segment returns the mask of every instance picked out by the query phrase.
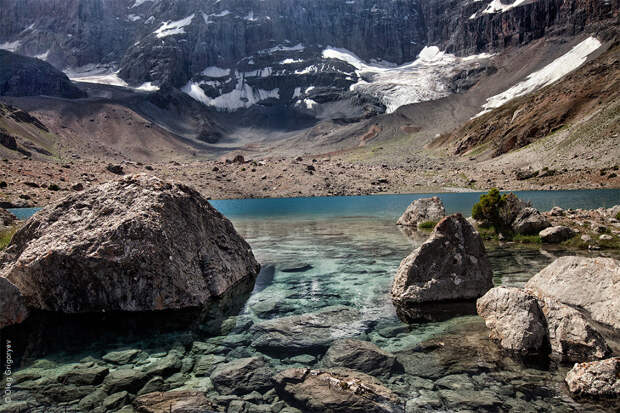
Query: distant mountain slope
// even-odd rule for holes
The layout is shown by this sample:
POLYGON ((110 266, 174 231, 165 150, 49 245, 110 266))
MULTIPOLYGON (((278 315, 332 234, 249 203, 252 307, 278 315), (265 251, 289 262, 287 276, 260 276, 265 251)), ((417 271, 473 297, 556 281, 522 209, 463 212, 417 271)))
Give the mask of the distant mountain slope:
POLYGON ((87 95, 72 84, 66 75, 46 62, 38 59, 23 56, 0 49, 0 96, 25 96, 46 95, 67 98, 77 98, 84 97, 87 95))
POLYGON ((39 119, 20 109, 13 106, 0 103, 0 155, 4 158, 15 158, 25 156, 35 158, 41 158, 46 159, 57 156, 57 137, 39 119))
MULTIPOLYGON (((549 135, 575 124, 579 124, 595 119, 601 126, 605 123, 600 116, 600 112, 617 106, 620 99, 620 45, 616 42, 606 52, 554 83, 524 96, 516 98, 497 108, 471 120, 451 134, 447 134, 434 141, 429 147, 435 148, 442 147, 455 154, 470 155, 474 153, 478 158, 495 157, 523 147, 549 135)), ((612 124, 609 132, 610 139, 620 131, 620 126, 612 124)), ((581 133, 579 127, 566 133, 581 133)))

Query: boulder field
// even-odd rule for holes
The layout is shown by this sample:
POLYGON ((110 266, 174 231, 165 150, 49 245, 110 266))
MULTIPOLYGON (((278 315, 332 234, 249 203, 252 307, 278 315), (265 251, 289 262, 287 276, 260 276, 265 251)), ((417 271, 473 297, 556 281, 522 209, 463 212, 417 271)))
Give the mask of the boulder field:
MULTIPOLYGON (((235 230, 232 223, 211 206, 206 199, 190 187, 145 175, 130 175, 119 180, 106 183, 90 190, 71 195, 45 208, 33 216, 16 232, 10 245, 0 256, 0 275, 3 279, 2 289, 16 287, 13 296, 28 308, 68 313, 115 311, 145 311, 199 307, 220 296, 242 281, 256 277, 260 267, 253 255, 250 246, 235 230)), ((18 315, 1 326, 22 320, 18 315)))

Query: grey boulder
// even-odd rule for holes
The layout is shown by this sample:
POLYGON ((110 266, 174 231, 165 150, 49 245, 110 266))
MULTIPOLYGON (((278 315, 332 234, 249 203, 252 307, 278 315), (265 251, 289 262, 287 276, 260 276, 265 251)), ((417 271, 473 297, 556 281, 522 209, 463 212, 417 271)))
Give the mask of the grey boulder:
POLYGON ((321 362, 324 367, 344 367, 355 370, 374 376, 388 376, 399 366, 394 355, 381 349, 377 346, 370 342, 351 339, 342 339, 334 342, 329 348, 321 362))
POLYGON ((439 222, 426 242, 402 261, 395 277, 391 291, 393 302, 397 307, 444 301, 477 299, 493 287, 492 272, 481 237, 469 222, 459 213, 444 218, 439 222))
POLYGON ((526 288, 537 295, 553 298, 558 301, 586 312, 595 321, 616 329, 620 329, 620 261, 610 258, 589 258, 572 256, 560 257, 542 270, 528 281, 526 288))
POLYGON ((535 235, 544 229, 551 226, 548 220, 537 209, 530 207, 522 209, 515 219, 512 224, 512 228, 516 233, 526 235, 535 235))
POLYGON ((235 230, 232 224, 209 204, 198 192, 187 186, 144 175, 131 175, 67 197, 45 208, 30 218, 15 235, 11 244, 0 258, 0 273, 19 288, 29 306, 39 309, 71 313, 119 310, 126 311, 142 311, 199 307, 220 296, 242 281, 255 278, 259 269, 250 247, 235 230))
POLYGON ((24 297, 17 287, 8 280, 6 278, 0 277, 0 329, 5 327, 23 322, 29 316, 29 311, 26 305, 24 297))
POLYGON ((575 364, 573 368, 568 373, 565 379, 571 393, 581 396, 600 398, 603 397, 620 397, 620 357, 615 357, 605 360, 575 364))
POLYGON ((12 226, 17 220, 17 218, 10 212, 2 208, 0 208, 0 230, 4 230, 4 229, 12 226))
POLYGON ((542 312, 538 305, 536 298, 520 289, 512 287, 495 287, 489 291, 477 301, 477 311, 480 316, 485 319, 486 326, 491 330, 490 338, 498 342, 504 348, 515 352, 527 354, 541 351, 545 346, 547 339, 546 323, 542 312))
POLYGON ((250 393, 256 391, 264 393, 272 387, 271 382, 272 371, 262 357, 250 357, 235 360, 225 364, 221 364, 212 372, 210 377, 216 390, 220 393, 225 395, 236 394, 241 395, 250 393))
POLYGON ((540 231, 539 235, 543 243, 560 243, 573 237, 575 233, 569 227, 563 226, 553 226, 540 231))
POLYGON ((424 198, 416 200, 412 202, 397 222, 397 225, 406 226, 416 226, 424 222, 432 221, 435 222, 441 220, 445 215, 445 208, 441 200, 437 197, 430 198, 424 198))

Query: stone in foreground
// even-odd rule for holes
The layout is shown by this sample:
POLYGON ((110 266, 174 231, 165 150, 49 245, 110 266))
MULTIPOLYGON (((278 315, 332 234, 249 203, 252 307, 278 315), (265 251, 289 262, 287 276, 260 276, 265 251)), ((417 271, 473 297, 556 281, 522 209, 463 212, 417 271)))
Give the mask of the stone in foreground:
POLYGON ((609 359, 592 362, 576 364, 568 373, 565 380, 571 392, 576 395, 590 397, 599 398, 620 397, 620 357, 615 357, 609 359))
POLYGON ((424 198, 416 200, 412 203, 409 206, 397 222, 397 225, 406 226, 416 226, 425 222, 435 222, 440 220, 445 217, 445 209, 441 200, 437 197, 430 198, 424 198))
POLYGON ((346 369, 314 370, 299 368, 283 370, 273 378, 278 395, 284 400, 305 412, 360 413, 403 413, 403 405, 397 395, 384 386, 376 379, 366 374, 346 369))
POLYGON ((209 401, 202 392, 196 391, 180 391, 157 392, 146 394, 139 396, 134 400, 133 405, 138 412, 143 413, 167 413, 171 412, 180 413, 207 413, 217 411, 216 406, 209 401))
POLYGON ((220 296, 240 282, 255 277, 259 267, 248 244, 238 234, 231 223, 210 205, 207 200, 192 188, 143 175, 132 175, 65 198, 45 208, 34 216, 16 233, 10 246, 0 258, 0 273, 18 287, 31 308, 70 313, 112 311, 142 311, 199 307, 220 296))
POLYGON ((543 243, 560 243, 569 239, 574 236, 573 230, 568 227, 564 226, 553 226, 540 231, 539 235, 543 243))
POLYGON ((342 339, 336 341, 332 344, 322 360, 322 364, 326 367, 344 367, 355 370, 360 371, 373 376, 388 376, 399 366, 394 355, 383 350, 371 342, 363 341, 352 339, 342 339))
POLYGON ((469 222, 460 213, 443 218, 437 225, 428 240, 401 262, 392 287, 392 299, 397 307, 404 307, 444 301, 473 300, 483 295, 493 286, 491 269, 481 237, 469 222))
POLYGON ((599 258, 569 257, 560 257, 542 270, 528 281, 525 288, 540 296, 549 297, 569 306, 585 311, 595 321, 620 330, 620 261, 610 258, 599 258))
POLYGON ((535 235, 544 229, 552 225, 547 220, 537 209, 529 207, 522 209, 511 225, 515 233, 526 235, 535 235))
POLYGON ((29 316, 29 311, 25 303, 24 297, 15 285, 5 278, 0 277, 0 329, 10 325, 18 324, 24 321, 29 316))
POLYGON ((538 305, 536 298, 520 289, 512 287, 495 287, 489 291, 477 301, 477 311, 480 316, 485 319, 486 326, 491 330, 490 338, 499 342, 500 346, 506 349, 523 354, 536 353, 544 349, 547 339, 546 323, 543 314, 538 305))
POLYGON ((13 214, 6 210, 2 208, 0 208, 0 230, 4 230, 14 225, 17 220, 17 219, 13 214))

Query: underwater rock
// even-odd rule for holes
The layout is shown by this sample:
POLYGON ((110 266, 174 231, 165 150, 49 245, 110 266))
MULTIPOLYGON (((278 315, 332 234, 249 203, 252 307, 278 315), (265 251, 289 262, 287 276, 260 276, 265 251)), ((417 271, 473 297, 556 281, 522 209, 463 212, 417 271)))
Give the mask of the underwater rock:
POLYGON ((370 342, 351 339, 342 339, 334 342, 329 348, 322 361, 322 365, 329 368, 334 367, 344 367, 355 370, 374 376, 386 376, 392 373, 398 366, 396 358, 393 354, 384 351, 374 344, 370 342))
POLYGON ((521 210, 515 219, 512 224, 512 228, 516 233, 526 235, 535 235, 544 229, 551 226, 548 220, 536 208, 528 207, 521 210))
POLYGON ((610 258, 591 258, 571 256, 565 256, 557 259, 538 273, 527 282, 526 288, 539 296, 550 297, 570 306, 585 311, 595 321, 618 330, 620 326, 620 261, 610 258))
POLYGON ((249 357, 235 360, 225 364, 221 364, 212 372, 210 377, 216 390, 220 393, 225 395, 236 394, 241 395, 249 393, 253 391, 263 392, 272 388, 271 379, 273 372, 262 357, 249 357))
POLYGON ((568 373, 565 380, 569 388, 572 393, 580 396, 599 397, 620 397, 620 357, 614 357, 609 359, 593 362, 579 363, 574 366, 568 373))
POLYGON ((134 400, 133 405, 137 412, 144 413, 167 413, 171 412, 180 413, 209 413, 217 411, 216 406, 208 400, 202 392, 197 391, 177 390, 178 391, 157 392, 141 395, 134 400))
POLYGON ((430 198, 424 198, 416 200, 410 204, 406 210, 397 222, 397 225, 406 226, 416 226, 425 222, 436 222, 445 217, 445 208, 441 200, 437 196, 430 198))
POLYGON ((395 277, 392 287, 392 299, 397 308, 408 308, 437 302, 473 300, 481 296, 493 287, 491 267, 481 237, 467 220, 460 213, 443 218, 437 225, 427 241, 402 261, 395 277))
POLYGON ((350 337, 365 331, 366 327, 363 322, 359 322, 360 314, 358 310, 344 306, 330 306, 313 313, 283 317, 265 321, 255 324, 250 331, 256 337, 252 343, 253 347, 266 354, 287 355, 310 354, 322 354, 336 338, 350 337))
POLYGON ((499 342, 502 347, 512 351, 526 354, 542 350, 546 343, 547 335, 545 318, 537 302, 536 298, 520 289, 512 287, 495 287, 487 292, 484 296, 477 300, 477 311, 480 316, 485 319, 486 326, 491 330, 490 338, 499 342))
POLYGON ((0 208, 0 230, 4 230, 7 228, 12 226, 17 220, 17 219, 13 214, 6 210, 2 208, 0 208))
POLYGON ((12 243, 0 260, 0 273, 19 288, 31 308, 70 313, 113 311, 143 311, 200 307, 247 279, 255 279, 259 269, 250 247, 236 231, 231 223, 210 205, 204 197, 188 186, 164 181, 152 176, 132 175, 65 198, 45 208, 28 220, 15 235, 12 243))
POLYGON ((399 413, 404 412, 403 403, 398 396, 373 377, 363 373, 346 369, 314 370, 299 368, 292 368, 280 372, 273 378, 278 395, 284 400, 306 412, 361 413, 399 413))

